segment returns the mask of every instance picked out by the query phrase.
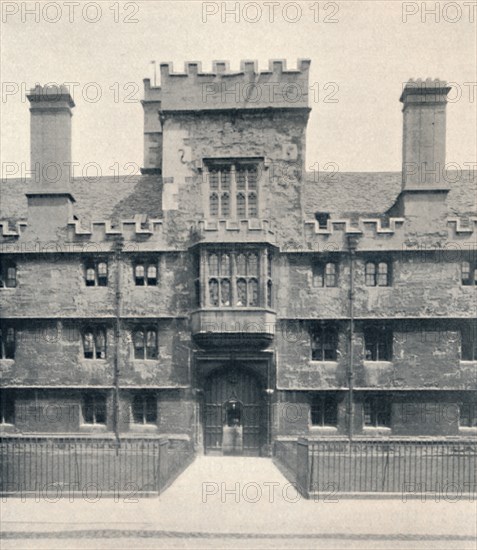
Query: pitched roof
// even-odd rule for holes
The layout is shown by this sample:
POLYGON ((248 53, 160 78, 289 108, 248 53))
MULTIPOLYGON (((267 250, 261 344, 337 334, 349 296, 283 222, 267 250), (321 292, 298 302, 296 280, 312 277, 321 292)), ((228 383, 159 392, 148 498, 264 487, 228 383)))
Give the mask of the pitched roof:
MULTIPOLYGON (((302 196, 305 219, 313 219, 316 211, 329 212, 332 217, 375 216, 383 215, 394 203, 401 189, 401 172, 353 172, 330 174, 325 172, 320 174, 307 173, 302 196)), ((162 182, 160 176, 148 175, 136 175, 134 176, 102 177, 95 180, 87 180, 83 178, 74 178, 72 185, 72 192, 76 200, 73 213, 82 221, 87 224, 92 220, 110 220, 114 223, 121 219, 131 219, 137 214, 144 214, 151 218, 162 218, 162 182)), ((456 172, 449 172, 446 178, 446 183, 450 188, 447 201, 450 215, 474 215, 477 211, 477 177, 468 170, 460 174, 456 172)), ((0 179, 0 220, 7 220, 12 223, 27 219, 27 202, 25 194, 30 186, 29 180, 21 179, 0 179)))
MULTIPOLYGON (((323 172, 319 174, 307 173, 303 205, 306 219, 313 219, 315 211, 329 212, 332 217, 346 217, 375 215, 379 216, 385 213, 394 203, 401 190, 401 172, 338 172, 334 174, 323 172)), ((450 216, 454 215, 465 216, 477 213, 477 176, 469 171, 455 172, 446 172, 444 184, 450 189, 447 199, 448 211, 450 216)))
MULTIPOLYGON (((146 175, 135 175, 133 176, 101 177, 95 180, 89 180, 82 178, 75 178, 71 185, 71 190, 75 199, 74 214, 83 222, 87 224, 93 220, 111 220, 115 223, 121 219, 131 219, 136 214, 145 214, 151 218, 162 218, 162 182, 160 176, 146 175)), ((27 200, 25 194, 31 188, 28 179, 5 179, 0 182, 0 220, 7 220, 11 223, 27 219, 27 200)))

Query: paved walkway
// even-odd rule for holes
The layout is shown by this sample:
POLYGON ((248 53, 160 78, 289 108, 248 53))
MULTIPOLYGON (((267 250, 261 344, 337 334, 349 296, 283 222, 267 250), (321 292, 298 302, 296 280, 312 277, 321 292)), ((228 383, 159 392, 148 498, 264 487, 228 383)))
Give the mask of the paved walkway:
POLYGON ((381 548, 450 548, 475 550, 477 503, 463 498, 457 502, 408 500, 388 499, 341 499, 336 495, 317 501, 303 499, 268 458, 199 457, 161 497, 140 499, 102 499, 93 503, 76 496, 72 502, 67 498, 54 503, 43 500, 12 498, 1 502, 2 550, 9 548, 132 548, 381 548))

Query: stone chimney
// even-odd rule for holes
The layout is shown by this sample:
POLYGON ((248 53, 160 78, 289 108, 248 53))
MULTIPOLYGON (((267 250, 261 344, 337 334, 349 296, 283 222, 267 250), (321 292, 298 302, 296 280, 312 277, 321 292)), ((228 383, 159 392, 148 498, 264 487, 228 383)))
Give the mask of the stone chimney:
POLYGON ((162 164, 162 127, 159 115, 161 108, 161 88, 156 86, 152 87, 149 79, 144 79, 144 100, 141 101, 144 113, 144 163, 141 169, 141 174, 161 174, 162 164))
POLYGON ((446 200, 448 189, 445 166, 446 114, 447 95, 450 89, 446 82, 428 79, 408 80, 399 99, 403 104, 402 190, 396 205, 397 213, 407 219, 412 233, 431 234, 445 232, 446 200))
POLYGON ((433 80, 428 78, 424 82, 420 79, 415 81, 411 80, 406 84, 399 100, 403 103, 403 158, 402 177, 403 189, 428 189, 445 187, 445 151, 446 129, 446 111, 447 97, 450 87, 444 82, 437 79, 433 80))
POLYGON ((30 103, 31 121, 30 135, 31 151, 31 183, 27 193, 28 205, 28 231, 39 240, 54 240, 60 236, 61 230, 66 230, 67 223, 71 218, 74 199, 71 193, 72 170, 71 165, 71 125, 72 109, 75 105, 66 86, 52 86, 44 87, 37 85, 27 96, 30 103))

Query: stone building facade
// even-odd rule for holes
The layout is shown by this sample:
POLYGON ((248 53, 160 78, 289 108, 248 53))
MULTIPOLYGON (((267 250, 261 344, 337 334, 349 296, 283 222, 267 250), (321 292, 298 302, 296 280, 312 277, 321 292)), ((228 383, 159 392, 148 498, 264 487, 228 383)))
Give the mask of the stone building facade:
POLYGON ((1 380, 1 433, 165 435, 192 441, 197 452, 269 455, 276 440, 292 441, 301 436, 370 438, 421 436, 458 437, 477 433, 477 218, 475 173, 445 170, 446 82, 411 80, 403 89, 403 173, 309 173, 305 163, 310 61, 300 60, 296 69, 288 70, 283 61, 271 61, 268 71, 258 72, 255 62, 243 61, 239 72, 231 72, 226 62, 214 62, 212 73, 203 73, 199 63, 186 63, 185 73, 175 73, 169 64, 161 64, 161 87, 144 80, 144 165, 141 175, 87 179, 71 177, 71 125, 74 102, 67 89, 34 88, 28 96, 31 114, 31 178, 3 180, 0 220, 1 380))

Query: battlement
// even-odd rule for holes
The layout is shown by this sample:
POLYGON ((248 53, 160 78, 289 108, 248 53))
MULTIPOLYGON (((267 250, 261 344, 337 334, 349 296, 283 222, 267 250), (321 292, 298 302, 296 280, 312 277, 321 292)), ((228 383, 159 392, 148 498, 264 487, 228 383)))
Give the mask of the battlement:
POLYGON ((399 226, 405 223, 404 218, 389 218, 389 226, 383 226, 381 218, 364 218, 359 220, 355 223, 348 219, 342 219, 328 220, 326 228, 321 228, 317 220, 305 221, 305 225, 310 227, 310 230, 316 234, 330 235, 336 230, 340 230, 347 234, 360 234, 365 232, 370 229, 378 235, 381 234, 394 234, 399 226))
POLYGON ((134 240, 142 237, 144 238, 157 237, 163 234, 163 220, 159 219, 145 219, 145 216, 137 215, 132 219, 122 220, 117 224, 113 226, 111 220, 104 220, 92 221, 87 228, 82 227, 80 221, 75 219, 68 222, 68 232, 70 240, 74 240, 78 238, 86 238, 95 241, 100 241, 105 240, 109 237, 123 236, 127 240, 134 240))
POLYGON ((308 108, 309 72, 310 60, 302 59, 298 61, 296 69, 287 69, 286 60, 270 60, 268 70, 258 70, 258 63, 254 60, 242 60, 238 71, 231 71, 228 61, 212 61, 212 72, 203 72, 201 63, 196 61, 184 62, 184 72, 178 73, 174 72, 172 63, 160 63, 161 87, 150 87, 150 81, 145 81, 145 100, 162 100, 162 111, 215 110, 219 109, 300 108, 308 108))
POLYGON ((242 220, 198 220, 195 225, 191 228, 192 239, 194 244, 200 242, 221 243, 225 242, 234 243, 260 242, 274 244, 276 240, 275 232, 270 221, 261 219, 246 219, 242 220))
POLYGON ((456 234, 470 234, 477 233, 477 216, 472 216, 465 220, 458 218, 448 218, 447 223, 453 226, 454 230, 456 234))
POLYGON ((27 226, 27 222, 16 222, 14 230, 10 229, 10 225, 8 221, 0 221, 0 237, 8 238, 11 237, 17 238, 21 236, 21 235, 25 230, 27 226))

